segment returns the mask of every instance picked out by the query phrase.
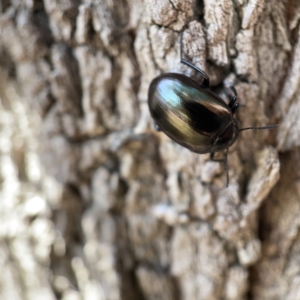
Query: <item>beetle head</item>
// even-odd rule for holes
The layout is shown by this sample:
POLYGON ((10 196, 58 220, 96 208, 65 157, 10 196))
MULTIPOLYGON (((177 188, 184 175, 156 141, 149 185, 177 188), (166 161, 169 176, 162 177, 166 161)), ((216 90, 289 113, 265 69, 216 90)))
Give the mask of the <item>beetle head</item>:
POLYGON ((233 119, 232 122, 217 138, 214 145, 214 149, 213 152, 214 152, 225 149, 229 147, 237 140, 238 136, 239 129, 238 128, 236 119, 233 119))

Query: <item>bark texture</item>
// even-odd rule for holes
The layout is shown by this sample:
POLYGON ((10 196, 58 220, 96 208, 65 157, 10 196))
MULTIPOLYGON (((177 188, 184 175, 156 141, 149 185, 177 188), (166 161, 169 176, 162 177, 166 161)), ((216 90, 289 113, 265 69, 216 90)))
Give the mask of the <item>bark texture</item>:
POLYGON ((20 1, 2 0, 0 8, 0 222, 0 299, 11 300, 27 299, 100 300, 193 300, 300 299, 300 151, 300 2, 296 0, 202 0, 109 0, 81 1, 32 0, 20 1), (244 131, 229 151, 230 186, 225 188, 226 175, 223 164, 209 161, 209 155, 197 155, 173 142, 163 134, 154 131, 147 104, 147 90, 152 79, 163 72, 181 72, 201 81, 193 70, 180 64, 179 33, 183 32, 183 57, 207 72, 211 80, 211 88, 226 100, 228 87, 235 85, 241 106, 237 114, 241 127, 281 123, 275 131, 244 131))

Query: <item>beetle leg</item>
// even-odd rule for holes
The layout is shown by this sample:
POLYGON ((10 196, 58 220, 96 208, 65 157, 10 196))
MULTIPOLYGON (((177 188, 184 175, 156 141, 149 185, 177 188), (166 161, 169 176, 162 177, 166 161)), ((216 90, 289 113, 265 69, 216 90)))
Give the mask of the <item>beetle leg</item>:
POLYGON ((192 68, 196 71, 200 73, 204 78, 203 83, 202 81, 201 87, 206 88, 210 87, 209 86, 209 81, 210 81, 208 76, 204 71, 199 68, 195 66, 191 63, 187 61, 182 58, 182 48, 183 32, 181 32, 180 35, 180 57, 181 61, 180 62, 192 68))
POLYGON ((234 86, 231 86, 230 88, 234 95, 231 99, 228 105, 228 106, 230 109, 232 113, 233 114, 234 114, 239 105, 238 103, 235 103, 237 99, 237 94, 236 90, 234 86))
POLYGON ((226 178, 226 187, 228 187, 229 183, 229 172, 228 161, 227 157, 228 159, 228 149, 230 148, 227 148, 225 162, 226 178))
POLYGON ((161 131, 160 127, 154 122, 154 129, 157 131, 161 131))
POLYGON ((229 148, 226 149, 226 154, 225 159, 214 159, 214 156, 215 152, 210 153, 210 160, 214 161, 215 162, 223 162, 225 163, 226 177, 226 187, 228 187, 229 183, 229 174, 228 159, 227 160, 228 154, 228 150, 229 148))
POLYGON ((235 96, 233 96, 230 101, 228 105, 228 106, 231 110, 236 101, 237 97, 235 96))
POLYGON ((215 152, 211 152, 213 153, 210 153, 210 160, 216 162, 224 162, 224 159, 214 159, 214 156, 215 152))
POLYGON ((236 110, 239 106, 239 104, 237 103, 236 104, 235 103, 231 109, 233 115, 234 114, 236 110))
POLYGON ((231 86, 230 88, 233 93, 233 96, 230 101, 228 105, 231 110, 232 108, 233 107, 235 103, 237 98, 237 94, 236 90, 234 86, 231 86))
POLYGON ((235 97, 237 97, 237 93, 235 88, 236 87, 232 86, 230 88, 232 91, 235 97))

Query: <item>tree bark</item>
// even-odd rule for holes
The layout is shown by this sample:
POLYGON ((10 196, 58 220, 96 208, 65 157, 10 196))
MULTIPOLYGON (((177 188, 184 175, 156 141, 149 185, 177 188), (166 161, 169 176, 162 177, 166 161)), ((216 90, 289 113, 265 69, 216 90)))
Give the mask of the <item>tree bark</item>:
POLYGON ((180 300, 300 299, 300 235, 298 229, 300 222, 300 151, 300 2, 296 0, 283 1, 177 0, 143 0, 53 1, 2 1, 0 21, 0 183, 0 299, 34 299, 180 300), (200 82, 202 77, 180 62, 180 35, 183 31, 183 58, 207 72, 211 89, 227 101, 229 88, 235 85, 240 105, 237 115, 240 127, 280 124, 278 129, 241 132, 238 140, 229 150, 229 188, 225 187, 226 177, 224 164, 209 161, 209 154, 198 155, 178 145, 160 132, 155 132, 147 103, 148 88, 152 79, 165 72, 177 72, 185 74, 200 82))

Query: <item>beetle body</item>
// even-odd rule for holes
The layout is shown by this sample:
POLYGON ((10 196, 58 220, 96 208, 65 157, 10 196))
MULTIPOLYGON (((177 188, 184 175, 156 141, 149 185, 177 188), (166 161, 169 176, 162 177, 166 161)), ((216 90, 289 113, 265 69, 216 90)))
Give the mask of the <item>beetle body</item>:
POLYGON ((148 102, 151 115, 155 122, 162 131, 177 143, 197 153, 213 153, 227 148, 235 142, 238 136, 238 129, 236 120, 233 117, 233 111, 220 97, 215 94, 208 88, 201 86, 196 82, 190 78, 182 74, 172 73, 166 73, 157 77, 151 82, 148 95, 148 102))
POLYGON ((247 127, 239 130, 236 119, 232 118, 239 104, 236 103, 237 95, 234 87, 231 87, 234 95, 228 105, 218 96, 209 89, 209 77, 205 72, 182 58, 182 38, 183 34, 181 34, 180 49, 181 62, 195 70, 203 76, 203 81, 200 85, 189 77, 182 74, 172 73, 163 74, 155 78, 150 85, 148 95, 148 103, 151 115, 159 129, 176 142, 194 152, 202 154, 207 153, 211 153, 211 159, 213 160, 214 153, 221 150, 227 149, 226 155, 224 160, 216 160, 225 162, 226 170, 226 186, 228 186, 229 180, 227 159, 228 149, 236 140, 240 131, 252 129, 271 129, 277 127, 279 124, 261 127, 247 127))

